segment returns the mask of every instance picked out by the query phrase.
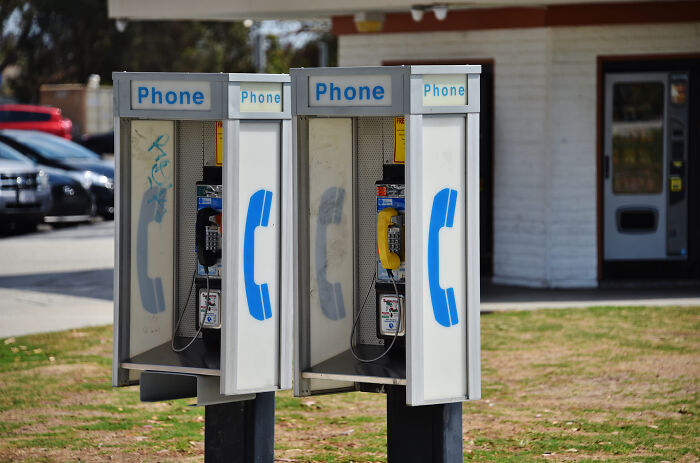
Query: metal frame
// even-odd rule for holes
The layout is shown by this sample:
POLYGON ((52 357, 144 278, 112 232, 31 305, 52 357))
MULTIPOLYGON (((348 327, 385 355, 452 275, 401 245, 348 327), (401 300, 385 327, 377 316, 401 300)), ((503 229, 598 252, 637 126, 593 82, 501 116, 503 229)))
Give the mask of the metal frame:
MULTIPOLYGON (((238 135, 241 120, 252 120, 276 122, 280 124, 280 233, 279 342, 278 358, 279 362, 277 387, 260 389, 265 391, 290 389, 292 381, 292 354, 291 350, 293 321, 291 309, 282 305, 294 295, 291 267, 291 256, 294 251, 293 222, 292 154, 291 135, 291 84, 289 75, 169 73, 113 73, 115 92, 114 97, 115 145, 115 226, 114 321, 113 386, 137 385, 140 371, 146 370, 152 375, 158 372, 165 376, 194 374, 197 378, 197 396, 208 397, 197 401, 200 405, 255 398, 254 391, 233 391, 233 395, 224 395, 225 378, 230 374, 227 362, 231 362, 231 349, 236 348, 226 336, 222 336, 221 369, 137 363, 130 361, 130 249, 131 243, 130 190, 130 120, 138 119, 185 121, 223 121, 223 143, 225 151, 222 184, 232 194, 224 196, 225 228, 229 230, 224 236, 224 262, 231 262, 222 281, 222 289, 227 299, 232 297, 225 292, 231 285, 237 269, 236 246, 228 244, 233 237, 230 233, 237 233, 238 215, 234 184, 237 175, 238 135), (170 81, 198 81, 211 82, 211 110, 131 110, 131 84, 133 80, 170 81), (238 112, 240 94, 232 90, 240 88, 240 82, 277 82, 283 85, 283 112, 238 112), (199 386, 202 381, 207 382, 205 394, 199 386), (217 390, 216 394, 210 393, 215 381, 217 390), (228 110, 233 107, 233 114, 228 110)), ((228 322, 225 312, 221 317, 225 327, 228 322)), ((179 153, 179 146, 175 145, 176 157, 179 153)))
POLYGON ((430 66, 412 66, 410 79, 411 103, 411 114, 427 114, 476 113, 480 112, 480 87, 479 83, 480 79, 481 65, 445 66, 432 66, 432 70, 430 66), (446 74, 464 74, 467 73, 467 105, 445 106, 423 106, 422 90, 423 75, 446 74))
POLYGON ((114 277, 113 297, 114 301, 114 320, 113 335, 114 339, 113 358, 113 386, 124 386, 130 383, 129 372, 121 366, 121 362, 129 358, 129 340, 130 314, 128 310, 120 310, 123 300, 125 305, 129 299, 130 290, 129 285, 131 281, 128 277, 129 267, 126 263, 130 254, 130 215, 120 213, 122 204, 130 204, 129 193, 127 176, 122 177, 122 171, 129 172, 129 167, 125 165, 129 162, 130 153, 126 142, 130 127, 129 121, 122 121, 116 114, 114 119, 115 159, 115 175, 114 180, 115 190, 114 194, 115 208, 114 220, 115 232, 114 277), (125 130, 121 130, 123 122, 125 130))
POLYGON ((408 112, 407 74, 407 66, 388 66, 386 67, 370 67, 310 68, 290 69, 290 74, 292 79, 294 95, 292 111, 296 115, 333 116, 380 116, 401 115, 408 112), (380 106, 324 107, 309 107, 308 78, 312 76, 356 76, 389 75, 391 79, 392 91, 392 106, 380 106))
POLYGON ((116 72, 112 74, 115 90, 115 98, 114 105, 115 117, 147 119, 174 120, 221 120, 226 119, 227 103, 225 84, 228 80, 228 74, 184 73, 165 73, 141 72, 137 73, 123 72, 116 72), (131 108, 131 82, 140 80, 187 81, 196 81, 209 82, 211 86, 211 98, 212 102, 210 110, 174 110, 170 109, 146 110, 131 108))
POLYGON ((223 395, 219 391, 219 379, 215 377, 184 373, 172 373, 146 370, 140 374, 140 400, 146 402, 151 402, 193 397, 197 398, 196 406, 201 406, 238 401, 251 400, 256 398, 256 394, 245 394, 232 397, 223 395))
MULTIPOLYGON (((479 399, 481 394, 479 302, 479 204, 469 199, 479 196, 479 140, 478 136, 480 101, 479 83, 481 66, 400 66, 384 67, 290 69, 294 98, 293 105, 294 161, 295 207, 294 224, 294 241, 299 244, 294 253, 295 285, 298 291, 295 300, 295 345, 294 394, 298 396, 348 390, 340 381, 354 381, 356 390, 364 383, 406 385, 406 402, 410 405, 423 405, 479 399), (423 360, 417 349, 423 342, 421 304, 410 305, 412 300, 418 300, 422 290, 421 285, 411 284, 414 278, 421 280, 423 243, 407 229, 406 259, 416 269, 406 275, 407 306, 406 341, 406 380, 355 375, 344 376, 316 371, 310 372, 310 349, 308 281, 309 260, 308 196, 308 116, 328 117, 401 116, 406 117, 406 207, 408 223, 422 224, 420 197, 410 194, 416 185, 420 188, 421 176, 419 170, 411 168, 411 159, 421 155, 423 115, 435 115, 463 114, 465 118, 466 182, 465 236, 468 255, 465 262, 466 272, 467 304, 465 330, 467 350, 467 392, 464 396, 425 401, 421 378, 424 373, 423 360), (313 75, 345 76, 350 75, 387 75, 392 75, 392 105, 385 107, 350 106, 344 107, 309 107, 308 78, 313 75), (423 76, 436 74, 467 74, 468 104, 455 106, 423 106, 422 93, 423 76), (334 379, 340 382, 337 389, 311 390, 311 379, 334 379), (396 95, 400 87, 404 94, 396 95)), ((356 141, 353 135, 353 153, 357 153, 356 141)), ((356 120, 352 126, 356 134, 356 120)), ((357 240, 357 222, 354 226, 357 240)), ((353 169, 358 170, 354 159, 353 169)))

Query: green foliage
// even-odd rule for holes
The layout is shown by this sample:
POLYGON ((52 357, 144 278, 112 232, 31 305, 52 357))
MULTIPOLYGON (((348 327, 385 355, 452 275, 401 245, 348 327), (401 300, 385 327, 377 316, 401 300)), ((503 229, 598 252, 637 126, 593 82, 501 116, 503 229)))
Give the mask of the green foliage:
POLYGON ((300 48, 294 48, 291 43, 282 44, 278 38, 272 35, 267 36, 267 50, 266 55, 267 59, 266 72, 271 73, 288 73, 290 68, 307 67, 319 66, 320 54, 319 47, 321 43, 326 45, 328 52, 328 66, 337 66, 337 39, 331 33, 324 33, 316 40, 310 41, 300 48))
MULTIPOLYGON (((240 22, 196 21, 130 21, 122 33, 115 28, 115 20, 107 18, 107 0, 3 0, 0 4, 0 73, 12 65, 20 74, 3 82, 3 88, 21 102, 38 102, 40 85, 55 83, 85 83, 90 74, 99 74, 103 83, 110 83, 112 71, 147 72, 255 72, 250 35, 256 28, 249 30, 240 22)), ((274 36, 268 36, 266 72, 285 73, 292 67, 317 65, 319 61, 318 43, 327 44, 330 66, 336 65, 336 39, 329 33, 317 28, 312 33, 312 39, 298 49, 289 43, 283 44, 274 36)))

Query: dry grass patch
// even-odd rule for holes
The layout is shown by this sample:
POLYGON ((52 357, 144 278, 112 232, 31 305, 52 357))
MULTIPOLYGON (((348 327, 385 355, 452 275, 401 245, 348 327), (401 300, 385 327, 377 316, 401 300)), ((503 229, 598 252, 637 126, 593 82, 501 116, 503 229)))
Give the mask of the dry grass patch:
MULTIPOLYGON (((463 431, 465 461, 543 461, 700 462, 700 308, 622 308, 618 307, 490 314, 482 317, 483 400, 464 404, 463 431)), ((122 461, 127 462, 191 462, 203 460, 203 409, 187 405, 192 401, 140 404, 136 387, 113 389, 111 385, 111 327, 103 327, 19 338, 0 345, 0 462, 122 461)), ((386 398, 381 394, 353 393, 297 399, 287 392, 276 395, 276 456, 279 461, 357 462, 386 461, 386 398)))

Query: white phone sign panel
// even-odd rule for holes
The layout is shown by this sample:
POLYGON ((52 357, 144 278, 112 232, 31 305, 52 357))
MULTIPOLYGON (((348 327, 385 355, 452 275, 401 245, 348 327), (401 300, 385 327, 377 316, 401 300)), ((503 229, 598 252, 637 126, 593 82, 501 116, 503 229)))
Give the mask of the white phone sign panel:
POLYGON ((282 91, 283 87, 282 83, 272 82, 240 82, 240 112, 283 112, 282 91))
POLYGON ((237 236, 237 278, 232 282, 237 288, 229 295, 236 295, 236 302, 228 303, 224 301, 226 313, 233 313, 234 332, 227 334, 234 344, 233 361, 227 364, 224 371, 225 393, 276 389, 279 383, 280 276, 279 272, 280 228, 280 174, 281 124, 277 121, 240 121, 238 146, 238 176, 233 187, 238 189, 236 196, 239 214, 237 236), (233 389, 228 391, 232 377, 233 389))
POLYGON ((421 324, 421 340, 411 340, 414 355, 422 359, 412 371, 409 383, 423 393, 420 402, 443 401, 467 396, 467 358, 466 331, 467 319, 466 270, 466 150, 465 116, 424 116, 422 120, 422 155, 410 158, 420 177, 420 186, 412 194, 419 196, 421 222, 422 268, 418 271, 419 281, 411 282, 422 287, 422 300, 416 301, 421 310, 420 314, 412 313, 416 322, 421 324))
POLYGON ((144 121, 134 120, 131 124, 131 192, 131 216, 135 226, 131 226, 130 339, 130 356, 136 355, 169 341, 172 335, 173 274, 174 194, 174 160, 175 152, 174 123, 170 121, 144 121))
POLYGON ((467 88, 467 74, 436 74, 434 75, 424 75, 422 92, 423 106, 458 106, 467 105, 468 101, 467 88))
POLYGON ((309 180, 310 280, 310 294, 311 332, 316 334, 311 338, 310 359, 312 366, 347 350, 353 318, 353 261, 354 257, 352 207, 353 188, 352 183, 352 120, 348 118, 311 118, 309 122, 309 180))

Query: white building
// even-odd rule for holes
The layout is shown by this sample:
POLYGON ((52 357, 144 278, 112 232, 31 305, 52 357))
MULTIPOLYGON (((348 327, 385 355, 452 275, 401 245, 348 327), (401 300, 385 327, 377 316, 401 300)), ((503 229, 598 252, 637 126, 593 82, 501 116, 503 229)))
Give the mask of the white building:
POLYGON ((700 1, 608 2, 574 4, 561 0, 535 2, 478 0, 468 9, 461 4, 419 5, 407 0, 286 1, 282 0, 177 2, 166 0, 109 0, 110 17, 132 19, 215 19, 332 17, 334 33, 339 37, 339 65, 344 66, 403 64, 483 64, 484 70, 482 92, 482 242, 482 274, 491 274, 494 282, 539 287, 594 287, 604 280, 624 278, 688 279, 700 276, 700 1), (436 19, 447 6, 444 20, 436 19))

